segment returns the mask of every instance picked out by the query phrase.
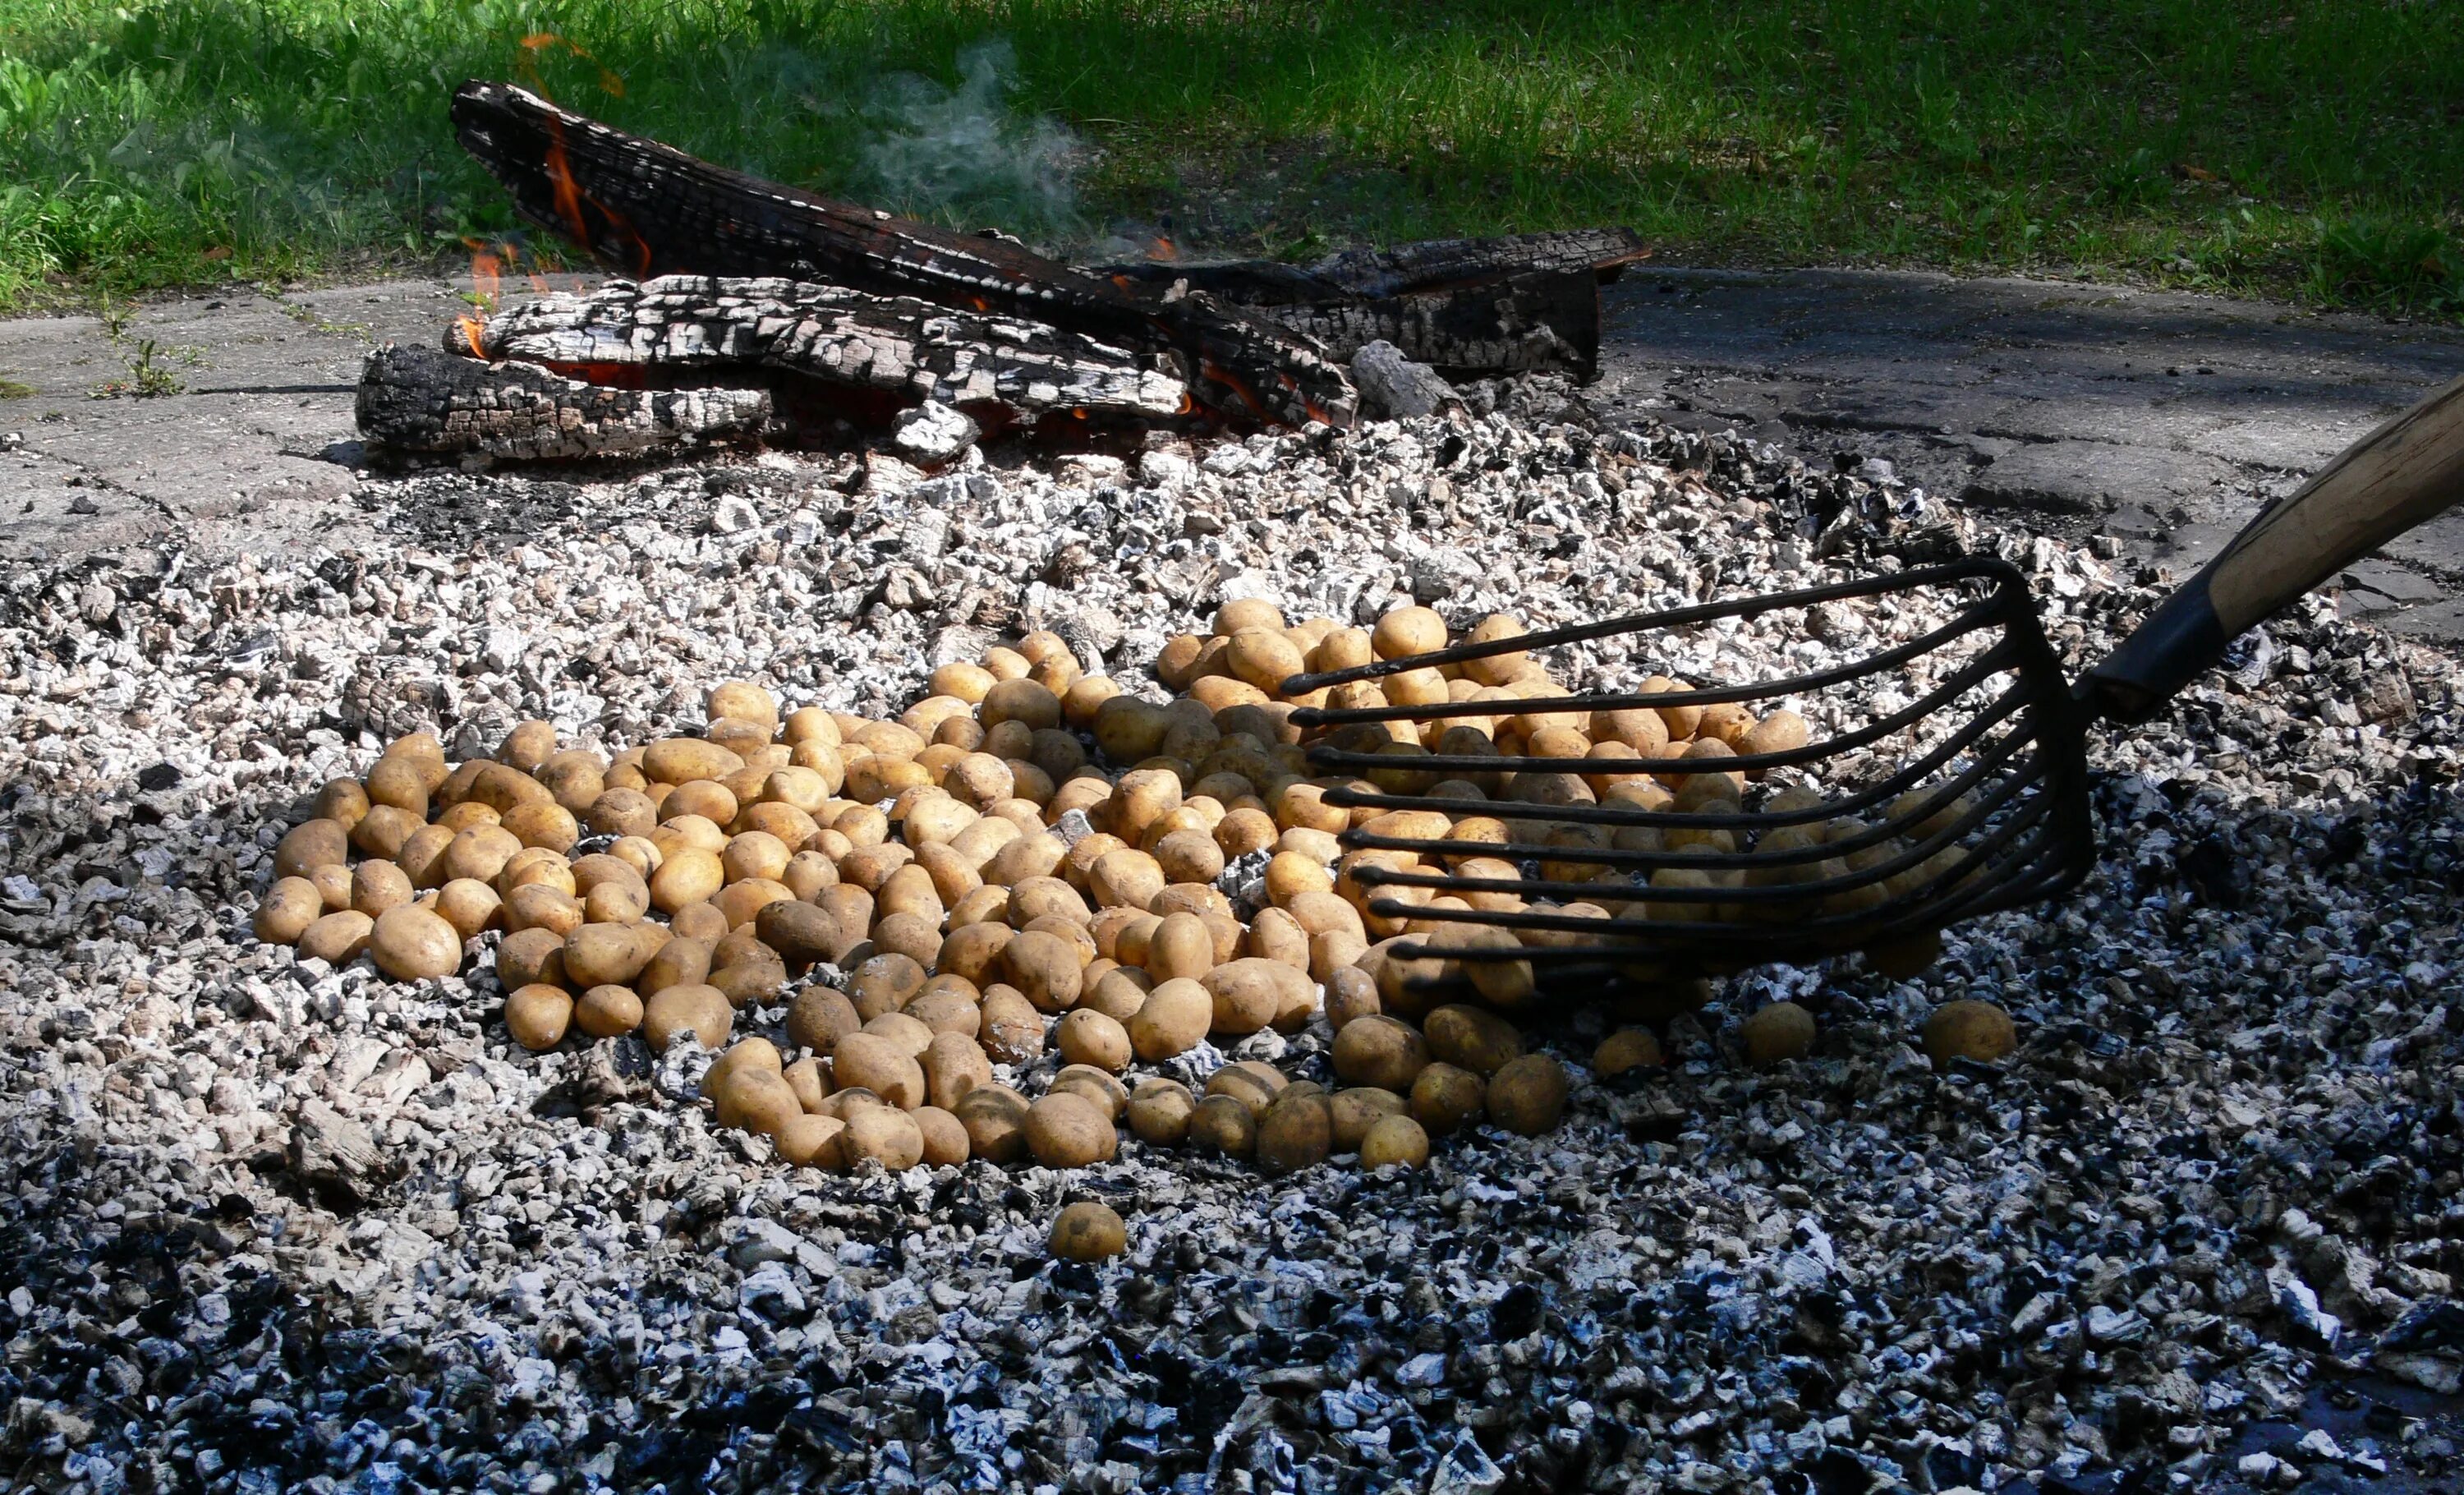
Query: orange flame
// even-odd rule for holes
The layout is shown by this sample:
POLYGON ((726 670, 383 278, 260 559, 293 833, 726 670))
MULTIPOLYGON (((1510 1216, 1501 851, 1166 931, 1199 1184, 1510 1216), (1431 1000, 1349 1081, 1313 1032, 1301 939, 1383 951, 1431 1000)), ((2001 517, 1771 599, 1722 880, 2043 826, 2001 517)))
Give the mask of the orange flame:
POLYGON ((1155 237, 1148 248, 1148 257, 1155 261, 1177 261, 1180 254, 1176 244, 1169 236, 1160 234, 1155 237))
POLYGON ((596 245, 582 209, 584 204, 597 210, 614 235, 636 261, 635 278, 649 278, 654 256, 650 246, 635 231, 624 216, 582 192, 569 165, 562 121, 552 114, 547 119, 550 140, 542 164, 552 185, 557 209, 576 241, 588 250, 596 245))
MULTIPOLYGON (((539 82, 535 58, 539 52, 560 47, 576 57, 599 66, 601 88, 613 97, 622 98, 626 94, 623 79, 581 45, 553 33, 539 32, 523 36, 518 44, 528 55, 519 61, 518 70, 534 84, 539 82)), ((545 93, 544 87, 538 92, 545 93)))
POLYGON ((485 358, 482 317, 493 314, 498 305, 505 254, 518 255, 517 250, 509 245, 491 246, 477 237, 465 236, 463 242, 472 251, 471 269, 473 286, 472 297, 477 315, 465 314, 456 323, 473 356, 485 358))

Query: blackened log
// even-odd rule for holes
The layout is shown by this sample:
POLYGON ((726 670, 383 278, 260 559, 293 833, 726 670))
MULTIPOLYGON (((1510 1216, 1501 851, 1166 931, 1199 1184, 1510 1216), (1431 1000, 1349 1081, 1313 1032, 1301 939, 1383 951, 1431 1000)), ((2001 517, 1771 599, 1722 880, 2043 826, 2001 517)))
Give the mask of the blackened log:
POLYGON ((847 289, 782 280, 675 275, 637 285, 620 279, 583 296, 555 294, 486 319, 478 340, 483 356, 566 368, 654 369, 701 381, 725 370, 781 370, 840 385, 964 407, 994 406, 1029 417, 1063 409, 1152 425, 1188 413, 1187 385, 1125 350, 1013 317, 954 312, 913 297, 882 297, 847 289))
POLYGON ((764 390, 740 388, 635 389, 600 386, 525 363, 483 362, 422 347, 387 345, 370 353, 363 365, 356 405, 359 428, 369 440, 393 451, 462 458, 545 460, 644 456, 759 434, 772 409, 764 390))
POLYGON ((1170 352, 1183 359, 1201 402, 1220 411, 1287 424, 1351 424, 1355 397, 1340 367, 1302 339, 1268 320, 1203 295, 1162 298, 1078 272, 998 237, 963 234, 738 173, 566 111, 519 87, 472 80, 457 90, 451 110, 460 143, 507 187, 523 218, 572 238, 609 269, 641 279, 675 274, 787 277, 889 296, 912 296, 956 310, 1006 313, 1142 352, 1170 352))
POLYGON ((1385 251, 1358 248, 1338 252, 1306 267, 1256 260, 1209 263, 1148 260, 1089 267, 1089 274, 1161 287, 1178 281, 1239 304, 1260 308, 1397 297, 1412 294, 1489 286, 1531 275, 1589 273, 1602 283, 1616 278, 1625 266, 1650 253, 1639 235, 1630 229, 1600 229, 1409 243, 1385 251))

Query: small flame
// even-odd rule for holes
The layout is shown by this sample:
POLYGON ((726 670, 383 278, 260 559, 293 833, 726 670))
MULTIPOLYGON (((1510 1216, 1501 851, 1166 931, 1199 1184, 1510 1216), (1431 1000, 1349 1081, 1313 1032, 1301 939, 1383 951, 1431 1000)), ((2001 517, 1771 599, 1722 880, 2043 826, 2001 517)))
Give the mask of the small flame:
POLYGON ((482 318, 495 313, 500 298, 502 273, 507 256, 518 257, 518 249, 506 243, 492 245, 475 237, 464 236, 463 243, 471 251, 472 298, 477 315, 467 314, 457 319, 457 324, 473 357, 486 357, 483 342, 484 324, 482 318))
POLYGON ((486 358, 482 342, 484 325, 478 319, 466 315, 457 319, 456 325, 463 336, 473 357, 486 358))
POLYGON ((552 113, 547 120, 550 139, 542 164, 551 183, 557 209, 576 241, 588 251, 597 247, 583 209, 585 203, 599 213, 615 239, 635 260, 635 278, 649 278, 654 258, 652 250, 621 214, 583 193, 569 165, 562 121, 552 113))
MULTIPOLYGON (((599 83, 604 91, 616 98, 625 97, 625 86, 621 77, 580 45, 554 33, 539 32, 523 36, 518 44, 528 55, 519 62, 519 71, 534 84, 539 83, 535 59, 540 52, 560 47, 573 56, 599 66, 599 83)), ((545 94, 544 87, 535 90, 545 94)))
POLYGON ((1148 257, 1154 261, 1177 261, 1179 257, 1179 252, 1174 240, 1167 235, 1157 234, 1148 246, 1148 257))

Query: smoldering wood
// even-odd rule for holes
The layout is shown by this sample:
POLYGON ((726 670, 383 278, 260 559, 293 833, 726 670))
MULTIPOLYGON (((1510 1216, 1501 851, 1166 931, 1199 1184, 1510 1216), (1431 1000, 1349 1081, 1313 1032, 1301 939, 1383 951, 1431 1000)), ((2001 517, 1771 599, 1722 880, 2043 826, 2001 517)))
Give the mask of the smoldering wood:
POLYGON ((488 319, 480 330, 480 349, 487 358, 565 367, 659 369, 676 377, 766 368, 969 409, 993 407, 1029 417, 1065 409, 1153 425, 1174 421, 1189 411, 1188 385, 1128 350, 1017 317, 950 311, 914 297, 872 296, 847 288, 781 279, 671 275, 638 284, 619 280, 584 295, 556 294, 488 319))
POLYGON ((1089 267, 1089 274, 1161 287, 1177 280, 1241 304, 1263 307, 1385 298, 1443 290, 1470 290, 1540 274, 1588 274, 1604 284, 1651 252, 1631 229, 1611 228, 1416 242, 1386 250, 1353 248, 1331 253, 1306 267, 1258 260, 1188 263, 1176 260, 1145 260, 1089 267))
POLYGON ((472 80, 457 90, 451 110, 460 143, 505 186, 523 218, 580 242, 604 266, 640 280, 673 274, 788 277, 886 296, 911 296, 952 309, 1023 317, 1125 348, 1176 355, 1202 404, 1227 414, 1290 425, 1353 422, 1355 397, 1341 367, 1305 339, 1249 310, 1206 295, 1158 296, 1076 271, 1002 238, 960 233, 736 172, 566 111, 519 87, 472 80))
POLYGON ((363 365, 357 397, 357 424, 368 439, 392 451, 436 457, 522 461, 639 457, 759 435, 772 412, 771 397, 759 388, 701 387, 665 390, 608 387, 518 362, 488 362, 428 348, 389 345, 370 352, 363 365))

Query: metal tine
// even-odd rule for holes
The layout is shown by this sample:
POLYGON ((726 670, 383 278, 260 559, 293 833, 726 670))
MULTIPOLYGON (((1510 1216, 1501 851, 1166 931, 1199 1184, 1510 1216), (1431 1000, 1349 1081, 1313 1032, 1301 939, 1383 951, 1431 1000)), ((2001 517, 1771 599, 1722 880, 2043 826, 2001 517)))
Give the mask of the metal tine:
MULTIPOLYGON (((1616 759, 1617 771, 1656 773, 1752 772, 1819 760, 1866 745, 1925 717, 1992 674, 2016 671, 2017 645, 2007 639, 1980 654, 1952 678, 1920 701, 1892 715, 1822 743, 1767 753, 1736 755, 1718 759, 1657 758, 1616 759)), ((1409 759, 1408 766, 1417 771, 1439 772, 1453 769, 1478 772, 1559 771, 1578 766, 1597 773, 1603 760, 1593 758, 1432 754, 1409 759)), ((1312 760, 1328 767, 1397 767, 1398 760, 1376 754, 1330 749, 1312 755, 1312 760)), ((1665 701, 1663 696, 1567 698, 1573 701, 1665 701)), ((1430 708, 1376 708, 1381 712, 1398 710, 1414 720, 1430 708)), ((1496 702, 1466 702, 1492 708, 1487 714, 1496 716, 1496 702)), ((1534 715, 1546 714, 1533 700, 1534 715)))
MULTIPOLYGON (((1939 708, 1994 673, 2013 673, 2013 683, 1969 723, 1988 726, 2031 701, 2013 665, 1994 663, 1991 650, 1948 683, 1895 715, 1819 743, 1781 752, 1708 758, 1488 758, 1429 755, 1405 758, 1339 752, 1313 754, 1313 760, 1329 767, 1406 768, 1417 773, 1537 771, 1582 773, 1709 773, 1750 772, 1829 759, 1861 748, 1939 713, 1939 708)), ((1545 805, 1524 801, 1458 802, 1392 795, 1367 795, 1340 786, 1328 792, 1326 802, 1340 807, 1436 808, 1459 803, 1482 805, 1481 813, 1506 818, 1618 825, 1728 827, 1796 824, 1856 811, 1754 812, 1717 816, 1606 805, 1545 805)), ((1983 733, 1966 729, 1927 755, 1928 762, 1939 765, 1983 733)), ((1858 809, 1878 802, 1881 794, 1868 790, 1858 809)))
MULTIPOLYGON (((1627 962, 1679 956, 1691 945, 1733 948, 1741 936, 1808 954, 1836 953, 1874 939, 2033 901, 2058 891, 2068 876, 2043 862, 2043 844, 2052 831, 2046 803, 2025 821, 2038 833, 2017 846, 1999 838, 1988 844, 1990 860, 1980 857, 1935 875, 1924 888, 1881 909, 1795 919, 1786 930, 1750 922, 1597 919, 1517 911, 1450 911, 1375 900, 1370 907, 1381 915, 1598 935, 1619 942, 1506 948, 1431 946, 1415 939, 1396 946, 1397 957, 1481 962, 1525 961, 1548 967, 1619 957, 1627 962), (1936 901, 1927 895, 1947 878, 1958 879, 1949 896, 1936 901), (2001 873, 2032 870, 2038 874, 2026 879, 2005 878, 2001 873), (1835 932, 1854 938, 1823 939, 1835 932)), ((1738 889, 1648 890, 1671 902, 1734 902, 1738 889)), ((1782 890, 1803 898, 1816 885, 1799 885, 1782 890)))
MULTIPOLYGON (((2002 610, 1997 602, 1977 604, 1931 632, 1848 664, 1807 674, 1738 686, 1711 687, 1656 693, 1595 693, 1522 699, 1515 715, 1539 715, 1564 711, 1724 704, 1778 695, 1808 693, 1869 675, 1895 670, 1959 638, 2003 621, 1991 615, 2002 610)), ((1452 701, 1411 706, 1295 709, 1290 719, 1299 727, 1329 726, 1498 715, 1496 702, 1452 701)), ((1471 648, 1491 653, 1507 651, 1490 644, 1440 650, 1323 674, 1287 677, 1280 688, 1286 695, 1305 693, 1330 684, 1348 683, 1373 672, 1391 673, 1379 666, 1413 668, 1456 662, 1444 657, 1471 648)), ((1503 643, 1523 645, 1534 635, 1522 635, 1503 643)))
POLYGON ((1464 645, 1319 674, 1289 677, 1283 689, 1300 694, 1318 688, 1522 650, 1595 640, 1622 633, 1681 627, 1723 618, 1750 618, 1769 611, 1981 579, 1995 583, 1991 600, 2001 603, 2015 581, 2024 599, 2024 582, 2009 563, 1987 558, 1971 558, 1959 561, 1784 593, 1774 593, 1651 613, 1634 614, 1485 643, 1464 645))

